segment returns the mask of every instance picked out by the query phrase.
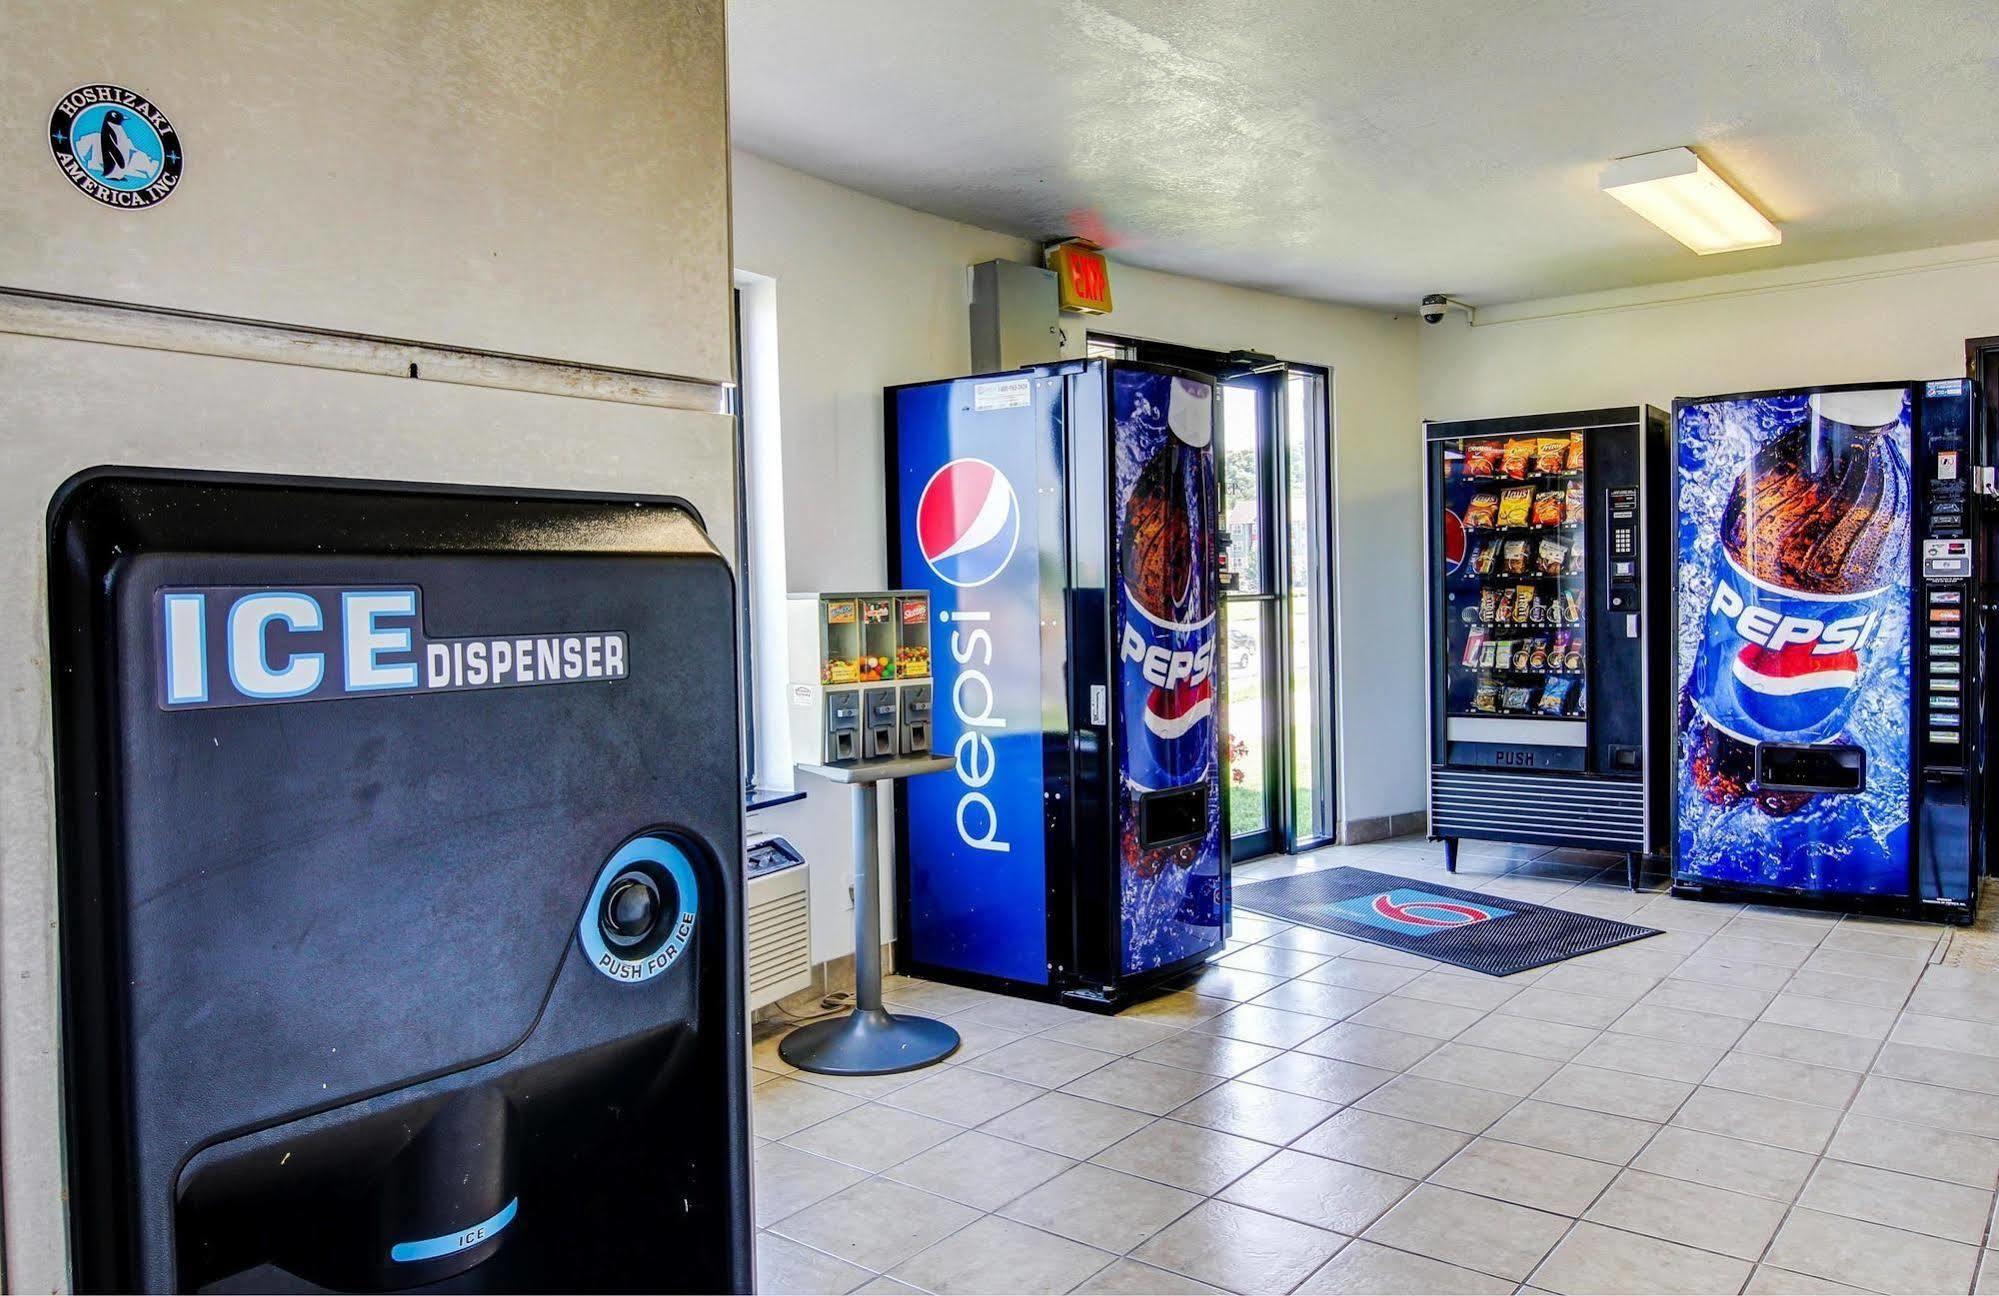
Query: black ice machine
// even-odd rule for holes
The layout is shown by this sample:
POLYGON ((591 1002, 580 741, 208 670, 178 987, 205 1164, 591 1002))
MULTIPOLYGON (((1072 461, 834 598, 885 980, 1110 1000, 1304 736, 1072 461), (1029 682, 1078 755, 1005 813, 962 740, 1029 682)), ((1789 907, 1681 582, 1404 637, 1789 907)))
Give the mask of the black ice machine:
POLYGON ((67 482, 50 505, 49 587, 58 795, 65 1101, 72 1277, 78 1290, 748 1290, 751 1240, 732 579, 693 511, 679 500, 100 468, 67 482))

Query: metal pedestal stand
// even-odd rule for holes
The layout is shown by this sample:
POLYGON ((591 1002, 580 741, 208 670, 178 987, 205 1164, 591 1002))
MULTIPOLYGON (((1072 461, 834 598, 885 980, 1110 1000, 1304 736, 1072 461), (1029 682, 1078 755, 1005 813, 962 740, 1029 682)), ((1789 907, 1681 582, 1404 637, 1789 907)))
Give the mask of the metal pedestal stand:
POLYGON ((852 787, 855 918, 856 1007, 850 1014, 801 1027, 784 1038, 778 1047, 781 1059, 802 1071, 836 1075, 881 1075, 911 1070, 939 1061, 957 1049, 961 1040, 954 1028, 932 1019, 894 1015, 882 1008, 876 783, 948 769, 949 757, 928 756, 839 766, 800 764, 799 770, 852 787))

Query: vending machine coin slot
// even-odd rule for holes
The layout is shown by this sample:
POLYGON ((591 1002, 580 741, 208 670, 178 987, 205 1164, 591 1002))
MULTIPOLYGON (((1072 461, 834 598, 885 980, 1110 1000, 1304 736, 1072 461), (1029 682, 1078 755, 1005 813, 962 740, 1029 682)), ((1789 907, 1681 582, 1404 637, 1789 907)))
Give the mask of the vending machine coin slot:
POLYGON ((860 755, 860 696, 857 690, 848 689, 828 692, 825 698, 826 753, 832 761, 854 760, 860 755))
POLYGON ((863 694, 866 717, 864 736, 864 759, 875 759, 896 756, 898 749, 897 733, 899 725, 897 690, 891 686, 866 689, 863 694))
POLYGON ((904 682, 901 689, 900 754, 906 756, 929 754, 930 748, 932 694, 930 685, 904 682))

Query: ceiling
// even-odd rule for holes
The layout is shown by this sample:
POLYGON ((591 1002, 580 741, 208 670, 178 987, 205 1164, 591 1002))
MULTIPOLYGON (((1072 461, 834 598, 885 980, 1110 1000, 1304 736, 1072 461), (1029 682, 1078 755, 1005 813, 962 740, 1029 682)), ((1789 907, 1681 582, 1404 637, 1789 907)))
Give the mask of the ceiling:
POLYGON ((1425 292, 1448 292, 1480 305, 1999 237, 1999 12, 1990 0, 1457 0, 730 0, 731 104, 736 145, 799 170, 924 211, 1031 238, 1101 231, 1120 261, 1325 300, 1409 307, 1425 292), (1782 247, 1698 258, 1597 190, 1597 172, 1608 159, 1690 144, 1783 227, 1782 247))

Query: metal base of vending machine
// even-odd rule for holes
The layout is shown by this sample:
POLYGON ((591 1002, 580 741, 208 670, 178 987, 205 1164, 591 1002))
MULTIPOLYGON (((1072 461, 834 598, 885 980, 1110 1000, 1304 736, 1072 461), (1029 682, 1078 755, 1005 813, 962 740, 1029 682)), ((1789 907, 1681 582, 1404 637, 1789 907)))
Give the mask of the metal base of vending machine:
POLYGON ((570 1290, 749 1291, 752 1248, 734 582, 689 505, 666 499, 133 469, 97 469, 66 483, 49 509, 49 559, 70 1270, 77 1291, 570 1290))

